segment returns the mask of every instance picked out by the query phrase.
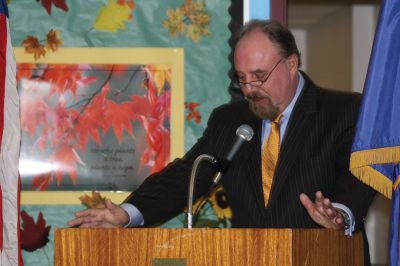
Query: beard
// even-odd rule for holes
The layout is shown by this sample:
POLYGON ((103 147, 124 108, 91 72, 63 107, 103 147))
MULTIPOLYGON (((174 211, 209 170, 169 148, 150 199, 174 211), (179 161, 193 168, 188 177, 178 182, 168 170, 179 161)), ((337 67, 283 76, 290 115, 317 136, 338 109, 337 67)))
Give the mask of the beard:
POLYGON ((249 105, 251 112, 259 118, 264 120, 265 119, 272 121, 280 114, 280 110, 277 104, 275 104, 269 96, 265 95, 263 95, 257 92, 254 92, 247 95, 246 94, 246 98, 249 103, 249 105))

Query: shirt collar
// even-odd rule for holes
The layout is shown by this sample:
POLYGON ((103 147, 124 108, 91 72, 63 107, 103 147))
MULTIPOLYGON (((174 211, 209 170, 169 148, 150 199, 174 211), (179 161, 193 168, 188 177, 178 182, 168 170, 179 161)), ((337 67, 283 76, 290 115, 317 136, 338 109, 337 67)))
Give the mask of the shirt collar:
POLYGON ((282 115, 281 122, 283 118, 285 120, 289 118, 296 102, 303 89, 304 85, 304 79, 300 72, 298 72, 299 79, 298 84, 296 88, 296 92, 293 98, 289 104, 282 113, 282 115))

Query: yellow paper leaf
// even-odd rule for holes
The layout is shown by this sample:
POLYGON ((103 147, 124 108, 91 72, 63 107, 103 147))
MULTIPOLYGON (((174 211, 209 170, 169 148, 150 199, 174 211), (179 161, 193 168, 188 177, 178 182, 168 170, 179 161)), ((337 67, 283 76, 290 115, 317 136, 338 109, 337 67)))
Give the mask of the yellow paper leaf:
POLYGON ((96 21, 93 27, 98 30, 102 30, 106 31, 115 32, 119 29, 125 29, 125 22, 129 20, 132 10, 128 4, 119 4, 112 0, 109 0, 107 5, 100 8, 96 21))
POLYGON ((91 196, 85 194, 79 197, 79 199, 83 205, 84 205, 88 208, 105 208, 105 202, 106 198, 102 196, 101 195, 99 192, 93 191, 91 196))

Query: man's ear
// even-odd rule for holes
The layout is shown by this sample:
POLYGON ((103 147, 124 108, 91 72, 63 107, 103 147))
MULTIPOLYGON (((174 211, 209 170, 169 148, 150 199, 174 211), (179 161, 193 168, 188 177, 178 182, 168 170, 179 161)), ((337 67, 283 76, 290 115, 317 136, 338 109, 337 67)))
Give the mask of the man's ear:
POLYGON ((298 58, 296 54, 291 54, 287 59, 287 60, 289 67, 290 75, 292 79, 294 78, 298 71, 298 66, 299 62, 298 58))

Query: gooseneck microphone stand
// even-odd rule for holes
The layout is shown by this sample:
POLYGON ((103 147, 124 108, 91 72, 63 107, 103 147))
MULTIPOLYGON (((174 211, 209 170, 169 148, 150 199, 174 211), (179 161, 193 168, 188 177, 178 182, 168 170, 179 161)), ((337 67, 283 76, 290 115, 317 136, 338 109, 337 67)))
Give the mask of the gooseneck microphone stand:
POLYGON ((188 195, 188 200, 187 207, 188 205, 187 218, 187 228, 192 228, 193 224, 194 215, 193 212, 193 205, 195 186, 196 181, 195 183, 197 173, 200 163, 204 161, 208 161, 213 164, 217 163, 217 160, 212 156, 206 154, 202 154, 195 159, 192 169, 190 177, 190 181, 188 195))

